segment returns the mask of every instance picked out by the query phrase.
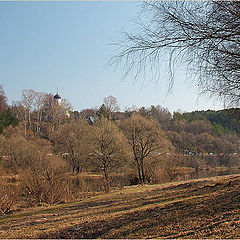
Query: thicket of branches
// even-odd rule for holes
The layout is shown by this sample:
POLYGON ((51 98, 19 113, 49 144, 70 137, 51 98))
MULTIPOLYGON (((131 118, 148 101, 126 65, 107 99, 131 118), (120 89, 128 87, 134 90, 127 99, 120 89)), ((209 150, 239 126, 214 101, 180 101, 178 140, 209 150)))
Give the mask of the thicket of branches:
POLYGON ((143 3, 143 7, 139 17, 136 21, 137 30, 130 32, 123 32, 123 40, 115 44, 118 46, 118 54, 113 57, 113 63, 120 64, 124 67, 124 74, 134 71, 137 77, 143 77, 151 71, 154 79, 160 81, 160 75, 163 63, 167 61, 169 65, 170 79, 170 89, 174 82, 174 72, 177 67, 182 64, 186 67, 190 77, 194 83, 198 86, 201 93, 205 93, 222 99, 227 103, 238 107, 240 84, 239 85, 240 73, 240 1, 153 1, 143 3))

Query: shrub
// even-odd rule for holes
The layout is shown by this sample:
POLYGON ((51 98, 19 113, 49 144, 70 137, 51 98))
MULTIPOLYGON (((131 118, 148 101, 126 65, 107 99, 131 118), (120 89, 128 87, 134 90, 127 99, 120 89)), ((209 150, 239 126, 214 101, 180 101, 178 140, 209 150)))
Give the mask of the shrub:
POLYGON ((26 170, 22 173, 22 186, 23 192, 22 194, 25 200, 31 205, 42 203, 42 202, 50 204, 58 203, 66 201, 67 196, 69 193, 68 181, 66 180, 66 176, 65 172, 66 168, 64 161, 55 156, 42 156, 37 163, 36 161, 32 167, 26 170))
POLYGON ((15 186, 10 185, 5 182, 2 182, 0 188, 0 211, 3 215, 4 214, 10 213, 13 209, 18 199, 19 194, 18 193, 18 188, 15 186))

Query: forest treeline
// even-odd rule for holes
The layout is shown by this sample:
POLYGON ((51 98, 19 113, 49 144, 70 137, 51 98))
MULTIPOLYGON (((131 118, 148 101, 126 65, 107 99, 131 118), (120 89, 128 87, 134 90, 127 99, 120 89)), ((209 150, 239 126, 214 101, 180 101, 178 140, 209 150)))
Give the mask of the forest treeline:
POLYGON ((100 191, 108 191, 113 187, 134 184, 155 183, 174 180, 186 169, 202 169, 220 167, 239 167, 238 152, 239 147, 238 134, 238 109, 230 109, 218 111, 198 111, 190 113, 183 113, 175 112, 171 114, 167 109, 160 106, 143 107, 139 108, 131 107, 122 112, 120 112, 116 97, 111 96, 104 98, 102 105, 98 108, 86 109, 79 111, 72 111, 70 103, 62 98, 61 105, 55 100, 53 95, 32 90, 23 90, 21 99, 9 106, 4 91, 0 86, 0 169, 1 173, 0 210, 3 214, 9 212, 15 202, 25 206, 44 203, 50 204, 67 201, 73 201, 93 192, 100 191))

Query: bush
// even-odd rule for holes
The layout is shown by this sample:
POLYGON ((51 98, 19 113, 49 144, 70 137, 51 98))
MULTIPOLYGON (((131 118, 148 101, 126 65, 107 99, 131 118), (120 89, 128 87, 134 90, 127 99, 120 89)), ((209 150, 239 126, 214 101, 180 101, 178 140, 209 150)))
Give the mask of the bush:
POLYGON ((66 168, 64 161, 60 159, 55 156, 43 156, 40 161, 35 163, 32 167, 22 173, 22 195, 26 202, 27 201, 29 205, 33 205, 38 204, 43 202, 49 204, 59 203, 67 201, 68 196, 70 193, 68 183, 65 172, 66 168))
POLYGON ((18 188, 15 186, 10 185, 5 182, 2 182, 0 188, 0 211, 2 214, 6 214, 10 213, 13 209, 18 199, 19 194, 18 193, 18 188))

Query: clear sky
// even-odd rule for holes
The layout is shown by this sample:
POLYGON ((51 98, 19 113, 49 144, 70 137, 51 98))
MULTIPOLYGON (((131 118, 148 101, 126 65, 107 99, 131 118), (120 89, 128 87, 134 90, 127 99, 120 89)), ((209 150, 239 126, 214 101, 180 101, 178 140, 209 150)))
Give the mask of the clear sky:
POLYGON ((131 78, 126 81, 121 80, 122 74, 120 70, 105 66, 108 61, 114 53, 114 47, 110 44, 120 38, 122 29, 131 30, 134 26, 130 20, 135 17, 140 9, 140 2, 113 1, 99 2, 0 2, 0 83, 4 89, 9 103, 20 100, 22 89, 31 89, 55 94, 58 86, 62 97, 70 101, 75 111, 101 105, 104 97, 111 95, 116 97, 122 110, 133 105, 149 107, 151 105, 160 105, 172 111, 180 110, 185 111, 215 109, 221 109, 224 105, 205 98, 198 99, 197 90, 188 82, 180 70, 176 75, 176 83, 171 94, 166 95, 168 82, 164 77, 157 86, 149 83, 147 78, 143 87, 141 79, 134 83, 131 78))

